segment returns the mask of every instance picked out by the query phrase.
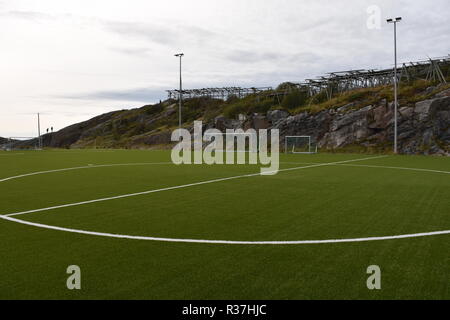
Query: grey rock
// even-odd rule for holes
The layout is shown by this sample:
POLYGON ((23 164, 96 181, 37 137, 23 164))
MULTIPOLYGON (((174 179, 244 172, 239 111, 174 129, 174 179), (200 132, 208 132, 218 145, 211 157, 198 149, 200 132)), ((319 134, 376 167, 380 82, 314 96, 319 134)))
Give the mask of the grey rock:
POLYGON ((435 95, 435 98, 437 98, 450 97, 450 88, 448 89, 447 89, 435 95))
POLYGON ((288 112, 284 110, 275 110, 271 111, 268 111, 267 116, 268 121, 275 123, 283 119, 285 119, 289 116, 290 116, 289 112, 288 112))
MULTIPOLYGON (((327 110, 314 114, 305 112, 282 119, 271 128, 279 128, 282 139, 287 135, 311 135, 320 148, 338 148, 353 144, 358 144, 368 147, 379 147, 386 148, 386 143, 392 143, 394 135, 393 102, 382 101, 379 105, 365 107, 359 110, 352 110, 349 104, 339 111, 331 112, 327 110)), ((450 97, 441 97, 420 102, 413 106, 404 106, 399 109, 398 135, 400 152, 407 154, 448 154, 450 150, 450 97)))
POLYGON ((435 117, 436 113, 443 111, 450 111, 450 96, 448 97, 444 97, 417 102, 415 106, 414 111, 416 114, 419 121, 423 121, 430 117, 435 117))
POLYGON ((253 128, 257 130, 261 129, 265 129, 269 128, 270 125, 269 122, 265 116, 259 115, 255 115, 252 120, 253 124, 252 127, 253 128))
POLYGON ((405 118, 411 118, 414 112, 414 108, 408 107, 402 107, 398 110, 400 117, 405 118))
POLYGON ((436 88, 435 86, 430 86, 432 87, 428 87, 424 92, 425 95, 430 95, 428 94, 434 93, 432 92, 437 89, 436 88))
POLYGON ((225 129, 236 129, 241 128, 242 124, 240 121, 232 119, 229 119, 223 116, 219 116, 214 119, 214 127, 224 132, 227 130, 225 129))
POLYGON ((339 116, 332 122, 330 127, 331 131, 335 131, 343 127, 343 126, 347 126, 351 124, 356 122, 366 116, 365 112, 361 110, 358 110, 358 111, 346 113, 346 114, 339 116))
POLYGON ((421 121, 425 120, 428 117, 432 102, 434 101, 432 100, 426 100, 418 102, 417 102, 415 106, 414 111, 417 115, 418 120, 421 121))
POLYGON ((430 145, 432 140, 433 134, 433 132, 430 128, 423 133, 422 144, 426 145, 430 145))
POLYGON ((342 113, 355 106, 355 103, 350 103, 345 105, 341 107, 340 107, 337 109, 335 110, 339 113, 342 113))

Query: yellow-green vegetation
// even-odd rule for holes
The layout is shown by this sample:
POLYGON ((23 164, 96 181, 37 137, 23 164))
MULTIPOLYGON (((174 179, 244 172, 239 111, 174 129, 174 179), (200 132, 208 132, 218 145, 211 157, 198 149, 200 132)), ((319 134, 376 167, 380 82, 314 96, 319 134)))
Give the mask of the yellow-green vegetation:
MULTIPOLYGON (((294 114, 306 111, 315 113, 332 108, 338 108, 353 103, 350 109, 358 109, 370 105, 381 103, 381 101, 391 102, 394 99, 393 86, 377 86, 379 87, 357 89, 333 95, 331 99, 327 98, 326 92, 322 92, 309 98, 304 91, 292 89, 290 93, 283 96, 277 96, 275 91, 259 95, 252 95, 241 99, 233 98, 221 104, 218 104, 219 108, 214 114, 215 115, 222 113, 225 117, 236 118, 238 114, 260 113, 265 114, 268 110, 279 109, 284 109, 294 114)), ((399 96, 399 103, 404 106, 409 106, 419 101, 425 100, 433 96, 442 91, 450 88, 450 84, 442 85, 424 80, 419 80, 412 82, 404 82, 400 83, 398 94, 399 96), (429 91, 425 90, 430 87, 434 87, 429 91)), ((285 89, 282 83, 276 90, 281 90, 285 89)))
POLYGON ((236 118, 238 114, 242 114, 259 113, 265 114, 269 110, 275 105, 276 101, 274 97, 269 97, 261 95, 251 95, 241 99, 232 99, 224 104, 223 109, 223 115, 229 118, 236 118))
MULTIPOLYGON (((317 103, 315 97, 310 98, 307 104, 297 107, 292 112, 293 114, 305 111, 316 113, 331 108, 338 108, 351 103, 355 104, 349 109, 358 109, 370 105, 379 103, 384 99, 388 102, 392 102, 394 99, 394 91, 392 86, 378 86, 380 87, 357 89, 336 95, 331 99, 317 103)), ((399 104, 403 106, 410 106, 416 102, 428 99, 440 92, 450 88, 450 84, 448 84, 437 86, 439 84, 423 80, 419 80, 411 83, 400 83, 398 94, 399 100, 399 104), (425 92, 430 86, 435 88, 429 92, 425 92)))

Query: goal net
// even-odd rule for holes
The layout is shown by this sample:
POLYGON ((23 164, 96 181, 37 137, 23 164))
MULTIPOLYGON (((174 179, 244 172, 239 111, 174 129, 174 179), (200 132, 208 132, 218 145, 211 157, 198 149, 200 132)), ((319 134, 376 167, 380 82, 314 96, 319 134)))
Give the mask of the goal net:
POLYGON ((40 139, 37 137, 9 137, 0 145, 0 149, 7 151, 20 150, 39 150, 41 147, 40 139))
POLYGON ((285 152, 287 153, 300 154, 312 154, 317 153, 317 144, 313 143, 312 140, 311 136, 286 136, 285 139, 285 152))

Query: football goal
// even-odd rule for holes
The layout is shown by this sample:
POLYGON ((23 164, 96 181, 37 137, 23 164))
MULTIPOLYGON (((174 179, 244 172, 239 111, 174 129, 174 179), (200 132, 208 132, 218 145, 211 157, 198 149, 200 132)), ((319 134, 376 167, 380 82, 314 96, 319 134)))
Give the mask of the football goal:
POLYGON ((39 138, 37 137, 8 137, 0 147, 3 150, 9 151, 18 150, 40 150, 41 148, 41 142, 39 138))
POLYGON ((312 154, 317 153, 317 144, 313 143, 312 138, 311 136, 286 136, 285 139, 285 152, 287 153, 300 154, 312 154))

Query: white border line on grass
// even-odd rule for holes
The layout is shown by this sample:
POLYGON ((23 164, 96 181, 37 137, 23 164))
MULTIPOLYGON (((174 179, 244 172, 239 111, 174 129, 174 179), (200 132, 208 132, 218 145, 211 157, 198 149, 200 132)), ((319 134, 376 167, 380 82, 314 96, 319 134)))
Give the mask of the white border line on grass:
MULTIPOLYGON (((48 225, 12 218, 12 216, 35 212, 45 211, 72 206, 76 206, 95 202, 104 201, 170 190, 210 183, 248 177, 259 176, 261 173, 256 173, 212 180, 177 186, 124 195, 113 197, 92 200, 69 204, 27 211, 4 215, 0 215, 0 218, 6 220, 17 223, 42 228, 73 233, 131 240, 141 240, 165 242, 188 243, 242 245, 285 245, 318 244, 341 243, 375 241, 401 239, 450 234, 450 230, 389 236, 341 239, 310 240, 288 241, 240 241, 218 240, 190 239, 165 238, 157 237, 137 236, 98 232, 67 228, 48 225)), ((322 163, 299 167, 278 170, 282 171, 298 170, 308 168, 333 165, 346 165, 346 163, 380 158, 387 156, 381 156, 367 158, 350 160, 328 163, 322 163)), ((395 169, 430 172, 444 173, 448 174, 450 172, 434 170, 383 166, 357 165, 352 166, 395 169)), ((101 165, 94 166, 60 169, 22 175, 1 180, 0 182, 29 175, 63 171, 87 168, 111 166, 116 165, 101 165)), ((134 165, 132 164, 116 164, 119 165, 134 165)), ((150 164, 150 163, 135 164, 137 165, 150 164)), ((156 164, 168 164, 166 163, 153 163, 156 164)))
MULTIPOLYGON (((250 174, 247 174, 229 177, 215 179, 181 185, 156 189, 134 193, 102 198, 55 206, 31 210, 0 215, 8 217, 38 212, 53 210, 62 208, 78 206, 88 204, 113 200, 137 196, 166 191, 207 184, 249 177, 261 176, 261 173, 254 173, 250 174)), ((304 169, 316 167, 327 166, 365 160, 381 158, 387 156, 379 156, 377 157, 371 157, 359 159, 354 159, 335 162, 327 163, 320 163, 312 165, 297 167, 282 169, 280 169, 276 172, 281 172, 304 169)), ((7 177, 0 182, 8 180, 7 177)), ((91 168, 95 166, 87 166, 87 168, 91 168)), ((59 169, 59 171, 64 171, 64 169, 59 169)), ((36 174, 43 174, 42 173, 34 173, 36 174)))
MULTIPOLYGON (((393 169, 424 172, 450 174, 450 171, 446 171, 430 169, 416 168, 400 167, 390 166, 370 165, 349 164, 334 164, 332 165, 339 166, 357 167, 372 168, 393 169)), ((280 164, 313 164, 315 163, 307 162, 280 162, 280 164)))
POLYGON ((31 176, 50 173, 67 171, 83 169, 95 168, 104 167, 125 166, 130 166, 134 165, 138 166, 143 165, 158 165, 173 164, 170 162, 157 162, 153 163, 133 163, 115 164, 93 165, 82 166, 69 168, 54 169, 45 171, 41 171, 24 174, 4 178, 0 179, 0 182, 26 177, 31 176))
POLYGON ((163 242, 189 243, 208 244, 244 245, 290 245, 313 244, 345 243, 354 242, 362 242, 388 240, 411 238, 439 235, 450 234, 450 230, 431 232, 400 235, 391 236, 373 237, 360 238, 340 239, 314 240, 286 241, 240 241, 218 240, 188 239, 166 238, 157 237, 137 236, 108 233, 97 232, 75 229, 53 226, 31 222, 5 216, 0 216, 0 218, 13 222, 40 228, 48 229, 67 232, 88 235, 123 239, 136 240, 156 241, 163 242))
POLYGON ((370 168, 374 168, 393 169, 404 170, 415 171, 428 172, 433 173, 437 173, 450 174, 450 172, 449 171, 445 171, 430 169, 412 168, 402 167, 384 166, 368 165, 364 165, 344 164, 336 164, 339 166, 359 167, 370 168))

